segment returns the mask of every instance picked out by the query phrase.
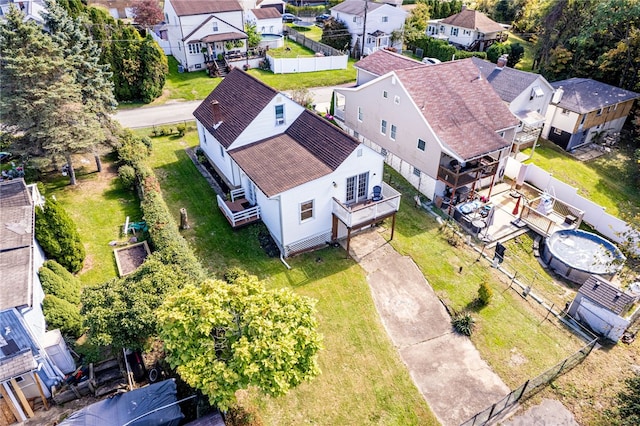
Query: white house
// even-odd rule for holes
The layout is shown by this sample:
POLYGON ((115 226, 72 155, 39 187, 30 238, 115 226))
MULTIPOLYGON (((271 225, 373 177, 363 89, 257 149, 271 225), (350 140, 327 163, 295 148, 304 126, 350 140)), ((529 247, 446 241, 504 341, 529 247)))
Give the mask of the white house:
POLYGON ((330 9, 332 18, 345 23, 352 37, 351 47, 362 51, 362 55, 368 55, 380 49, 391 48, 401 51, 402 45, 402 32, 407 12, 399 7, 395 7, 385 3, 376 3, 363 0, 346 0, 330 9))
POLYGON ((483 78, 487 80, 509 109, 520 121, 511 152, 516 153, 524 148, 535 145, 544 125, 546 112, 554 92, 553 86, 541 75, 512 68, 506 66, 507 56, 501 56, 496 64, 474 57, 470 58, 480 71, 483 78))
POLYGON ((572 78, 567 80, 558 81, 551 84, 555 91, 546 115, 545 125, 542 133, 545 138, 568 151, 592 142, 602 142, 608 136, 613 136, 620 132, 635 100, 640 94, 586 78, 572 78))
POLYGON ((318 247, 344 237, 349 238, 352 231, 394 215, 399 207, 400 194, 382 182, 383 157, 370 148, 362 145, 337 127, 241 70, 234 68, 193 113, 196 118, 201 148, 211 163, 232 190, 228 200, 218 196, 218 206, 234 228, 262 219, 284 257, 318 247), (375 187, 381 189, 380 197, 373 197, 375 187))
POLYGON ((447 197, 491 185, 502 175, 511 145, 519 123, 470 59, 466 59, 427 66, 421 64, 408 68, 391 71, 356 88, 335 88, 335 115, 353 135, 385 157, 387 163, 397 170, 423 194, 432 199, 438 196, 447 197))
POLYGON ((459 48, 470 51, 484 51, 495 42, 499 42, 506 38, 506 30, 503 26, 487 17, 486 15, 476 10, 468 9, 463 6, 463 9, 458 13, 443 19, 429 20, 426 32, 428 36, 442 40, 446 40, 451 44, 459 48))
POLYGON ((12 5, 18 8, 25 16, 24 21, 33 21, 39 24, 44 24, 44 19, 41 14, 45 12, 46 8, 43 0, 0 0, 0 21, 5 20, 4 16, 8 14, 9 10, 12 5))
POLYGON ((218 55, 236 56, 245 53, 247 49, 246 42, 247 36, 244 30, 244 15, 242 6, 235 0, 198 1, 184 0, 166 0, 164 6, 166 38, 170 46, 170 53, 179 63, 185 71, 191 71, 205 69, 208 65, 213 63, 218 55))
POLYGON ((632 310, 633 306, 638 300, 638 296, 627 293, 608 281, 596 275, 591 275, 578 291, 568 310, 570 315, 591 328, 595 332, 615 342, 621 338, 630 324, 634 322, 640 312, 637 308, 632 310))
POLYGON ((239 0, 244 10, 248 11, 252 9, 259 9, 274 8, 280 12, 280 14, 284 13, 286 4, 286 2, 282 0, 239 0))
POLYGON ((276 8, 272 7, 262 7, 264 8, 250 9, 246 12, 245 17, 246 22, 253 24, 255 24, 257 32, 261 34, 282 34, 283 30, 282 15, 276 8))

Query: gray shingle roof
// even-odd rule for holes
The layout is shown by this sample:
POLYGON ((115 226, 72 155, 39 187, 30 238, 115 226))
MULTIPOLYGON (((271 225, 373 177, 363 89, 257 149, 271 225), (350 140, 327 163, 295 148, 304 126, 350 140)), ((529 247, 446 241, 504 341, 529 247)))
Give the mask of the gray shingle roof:
POLYGON ((270 138, 229 151, 231 156, 266 196, 270 197, 329 174, 342 164, 351 153, 359 146, 358 142, 342 131, 310 111, 305 110, 284 133, 270 138))
POLYGON ((364 16, 365 4, 367 2, 367 11, 370 12, 380 7, 384 6, 384 4, 361 0, 346 0, 330 9, 330 10, 346 14, 360 16, 364 16))
POLYGON ((511 142, 500 137, 496 132, 515 126, 519 123, 488 82, 479 76, 479 70, 469 58, 423 67, 417 67, 396 71, 397 76, 427 121, 441 141, 464 160, 471 160, 510 146, 511 142))
POLYGON ((252 13, 256 16, 257 19, 261 19, 280 18, 282 16, 279 10, 274 7, 266 7, 264 8, 252 9, 252 13))
POLYGON ((234 0, 171 0, 171 3, 175 11, 178 16, 185 16, 205 14, 235 11, 241 11, 243 10, 238 1, 234 0))
POLYGON ((29 191, 23 179, 15 179, 8 181, 0 182, 0 310, 21 306, 27 306, 31 305, 32 259, 32 251, 34 226, 33 219, 33 206, 29 191))
POLYGON ((391 71, 420 66, 429 66, 420 62, 402 55, 383 49, 375 52, 360 60, 353 65, 355 67, 379 76, 383 75, 391 71))
POLYGON ((572 78, 567 80, 557 81, 551 84, 554 89, 562 88, 564 92, 560 101, 557 105, 558 107, 583 114, 626 101, 640 97, 640 94, 623 89, 587 78, 572 78))
POLYGON ((635 302, 635 297, 623 292, 617 287, 613 285, 608 281, 596 275, 591 275, 583 285, 579 288, 579 293, 602 306, 619 315, 624 314, 627 309, 635 302))
POLYGON ((541 76, 537 74, 523 71, 508 67, 499 68, 494 64, 476 57, 471 57, 472 61, 480 71, 482 75, 491 85, 503 101, 510 103, 533 83, 537 79, 541 76))
POLYGON ((235 67, 196 109, 193 114, 218 141, 227 149, 245 129, 277 94, 278 92, 239 69, 235 67), (218 102, 220 110, 220 117, 214 118, 212 104, 214 100, 218 102), (223 122, 215 129, 214 125, 220 121, 223 122))

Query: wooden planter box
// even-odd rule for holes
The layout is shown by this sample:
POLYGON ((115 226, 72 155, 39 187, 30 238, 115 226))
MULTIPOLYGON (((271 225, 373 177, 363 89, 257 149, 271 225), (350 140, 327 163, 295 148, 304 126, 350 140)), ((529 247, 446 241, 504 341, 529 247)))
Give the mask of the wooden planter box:
POLYGON ((127 275, 135 271, 151 253, 146 241, 145 241, 120 248, 114 250, 114 253, 118 270, 118 273, 120 277, 127 275))

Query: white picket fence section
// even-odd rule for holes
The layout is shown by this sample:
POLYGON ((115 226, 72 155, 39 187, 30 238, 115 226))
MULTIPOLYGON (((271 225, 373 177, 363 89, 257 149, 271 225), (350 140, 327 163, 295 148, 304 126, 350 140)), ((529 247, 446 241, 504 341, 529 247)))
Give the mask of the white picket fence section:
POLYGON ((276 74, 307 72, 341 69, 347 69, 348 55, 334 56, 303 56, 295 58, 274 58, 267 53, 271 71, 276 74))
MULTIPOLYGON (((533 164, 529 164, 525 165, 512 158, 509 158, 507 164, 504 174, 515 181, 522 180, 542 190, 545 190, 559 200, 576 207, 585 212, 583 220, 601 234, 611 240, 620 243, 624 241, 624 235, 630 232, 633 232, 633 228, 624 221, 607 213, 605 208, 579 195, 577 189, 555 178, 548 172, 533 164), (522 172, 520 168, 524 168, 522 172)), ((637 234, 636 238, 640 238, 637 234)))

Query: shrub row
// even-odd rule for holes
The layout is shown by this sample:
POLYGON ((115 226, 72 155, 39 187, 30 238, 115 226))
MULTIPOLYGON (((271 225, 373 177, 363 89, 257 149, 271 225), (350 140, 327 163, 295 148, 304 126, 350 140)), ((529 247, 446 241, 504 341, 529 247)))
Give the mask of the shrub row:
POLYGON ((39 276, 45 295, 43 303, 43 311, 48 328, 54 329, 59 328, 63 334, 76 338, 82 334, 83 330, 79 307, 81 290, 81 282, 62 266, 54 260, 47 260, 39 270, 39 276))
POLYGON ((470 52, 457 49, 446 41, 433 38, 426 35, 420 39, 414 41, 412 46, 410 46, 412 50, 419 48, 423 50, 424 57, 429 57, 436 58, 442 61, 450 61, 455 56, 456 59, 462 59, 474 56, 478 57, 482 59, 486 59, 488 55, 484 52, 470 52))

